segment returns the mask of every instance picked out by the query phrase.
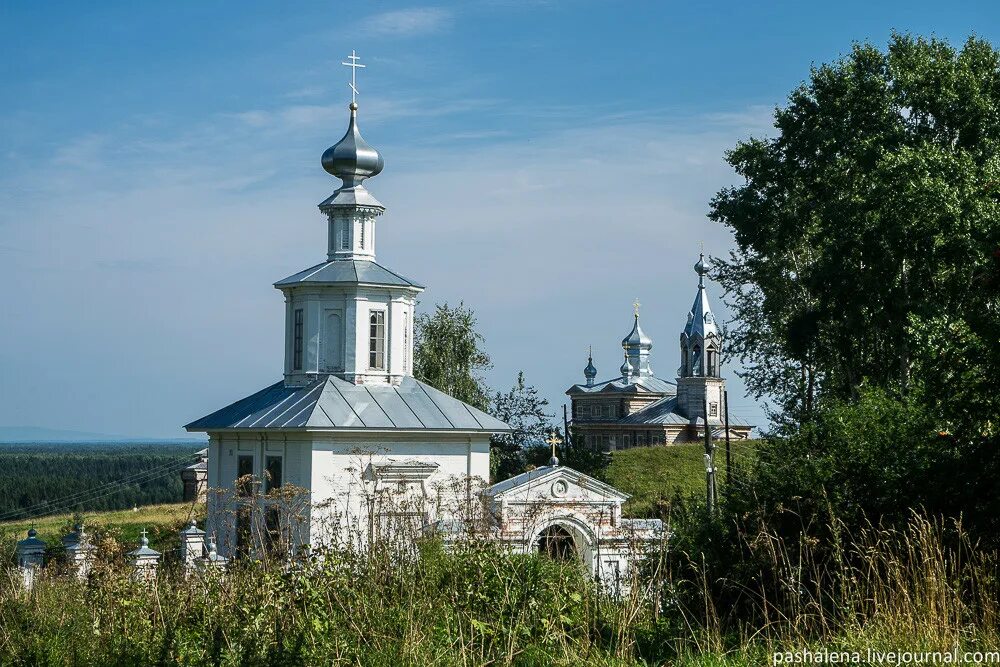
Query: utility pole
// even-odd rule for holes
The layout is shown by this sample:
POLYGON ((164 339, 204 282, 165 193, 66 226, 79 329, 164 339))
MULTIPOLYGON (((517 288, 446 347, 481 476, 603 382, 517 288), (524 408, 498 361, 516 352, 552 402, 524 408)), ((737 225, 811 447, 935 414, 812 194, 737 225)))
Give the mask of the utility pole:
POLYGON ((564 432, 563 436, 564 440, 564 445, 567 446, 571 445, 570 437, 567 408, 566 404, 564 402, 563 406, 564 420, 564 432))
POLYGON ((710 428, 708 420, 708 405, 707 396, 703 397, 704 433, 706 476, 707 503, 709 514, 714 513, 715 508, 716 494, 714 458, 714 446, 712 442, 710 428))
POLYGON ((729 422, 728 397, 728 390, 724 390, 724 410, 725 408, 724 418, 726 453, 726 493, 729 494, 729 486, 732 476, 732 467, 729 422))

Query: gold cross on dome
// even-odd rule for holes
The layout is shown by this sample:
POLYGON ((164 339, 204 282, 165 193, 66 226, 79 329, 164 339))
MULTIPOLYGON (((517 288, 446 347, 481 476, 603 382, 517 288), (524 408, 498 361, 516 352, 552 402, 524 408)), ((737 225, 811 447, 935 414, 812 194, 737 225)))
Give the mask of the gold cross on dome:
POLYGON ((360 57, 356 56, 356 52, 352 48, 352 54, 347 57, 351 62, 341 62, 342 65, 352 68, 351 81, 349 85, 352 91, 352 103, 356 103, 356 97, 358 93, 356 85, 356 73, 358 68, 364 68, 367 66, 359 63, 360 57))
POLYGON ((637 297, 633 303, 634 311, 635 316, 638 317, 639 311, 641 304, 638 299, 637 297))

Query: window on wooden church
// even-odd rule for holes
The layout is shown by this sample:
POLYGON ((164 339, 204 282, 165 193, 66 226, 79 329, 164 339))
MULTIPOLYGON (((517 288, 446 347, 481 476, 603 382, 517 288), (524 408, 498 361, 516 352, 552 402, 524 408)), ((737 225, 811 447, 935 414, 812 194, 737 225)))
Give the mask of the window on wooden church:
POLYGON ((344 220, 341 226, 340 233, 340 247, 342 250, 346 250, 350 248, 350 235, 349 231, 351 223, 351 220, 344 220))
POLYGON ((385 311, 373 311, 370 313, 369 352, 369 369, 382 370, 385 366, 385 311))
POLYGON ((366 240, 366 224, 363 220, 360 223, 360 246, 363 250, 365 248, 366 240))
POLYGON ((293 340, 293 370, 302 370, 303 337, 303 309, 297 309, 294 311, 293 340))
POLYGON ((718 403, 712 401, 709 405, 709 417, 718 417, 718 403))

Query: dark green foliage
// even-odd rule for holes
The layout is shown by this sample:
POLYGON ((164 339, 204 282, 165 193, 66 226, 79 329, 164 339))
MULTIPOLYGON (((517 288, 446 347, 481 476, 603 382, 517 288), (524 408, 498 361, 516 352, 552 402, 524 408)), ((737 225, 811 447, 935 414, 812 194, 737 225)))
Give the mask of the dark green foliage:
POLYGON ((895 35, 885 51, 863 43, 838 62, 818 67, 775 113, 776 137, 740 143, 727 157, 746 183, 720 192, 712 203, 712 216, 734 232, 738 251, 715 267, 737 319, 729 337, 730 349, 745 361, 747 385, 755 395, 773 400, 779 437, 768 444, 734 498, 746 512, 755 507, 775 521, 794 505, 800 522, 817 521, 827 504, 853 531, 861 520, 900 522, 912 506, 954 517, 963 515, 974 535, 997 542, 1000 455, 1000 132, 1000 54, 987 42, 973 38, 957 49, 940 40, 895 35))
POLYGON ((22 445, 0 445, 0 521, 43 515, 55 511, 124 509, 139 505, 180 502, 184 493, 179 471, 183 466, 194 462, 198 445, 170 445, 26 444, 22 445))
POLYGON ((793 534, 804 523, 822 521, 832 513, 853 529, 867 521, 898 521, 907 519, 912 508, 926 505, 936 495, 931 487, 944 481, 935 481, 939 466, 951 457, 944 441, 933 428, 932 420, 913 401, 894 398, 882 390, 862 388, 859 398, 851 402, 829 399, 818 408, 815 419, 791 437, 761 442, 756 455, 738 478, 730 494, 730 504, 735 513, 758 513, 783 535, 793 534))
POLYGON ((729 336, 730 350, 744 360, 750 391, 775 401, 778 422, 793 427, 812 419, 820 397, 854 399, 863 385, 907 392, 912 386, 919 341, 911 327, 914 318, 932 327, 941 314, 960 320, 996 308, 997 291, 981 289, 979 275, 994 262, 993 254, 1000 244, 1000 56, 987 41, 971 39, 959 50, 940 40, 895 35, 884 53, 870 44, 859 44, 842 60, 813 69, 810 80, 791 93, 787 105, 775 112, 775 138, 744 141, 728 154, 728 161, 747 182, 720 192, 712 202, 711 217, 732 229, 738 248, 729 261, 715 263, 717 276, 727 290, 737 321, 729 336))

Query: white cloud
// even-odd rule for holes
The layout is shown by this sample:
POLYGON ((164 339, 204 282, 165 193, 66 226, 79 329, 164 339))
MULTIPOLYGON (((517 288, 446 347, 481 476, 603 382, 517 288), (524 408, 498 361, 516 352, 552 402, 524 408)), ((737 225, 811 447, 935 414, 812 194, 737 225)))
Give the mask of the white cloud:
POLYGON ((450 11, 443 8, 433 8, 429 7, 390 11, 373 15, 363 19, 360 29, 381 35, 407 37, 437 33, 449 28, 453 20, 453 15, 450 11))

